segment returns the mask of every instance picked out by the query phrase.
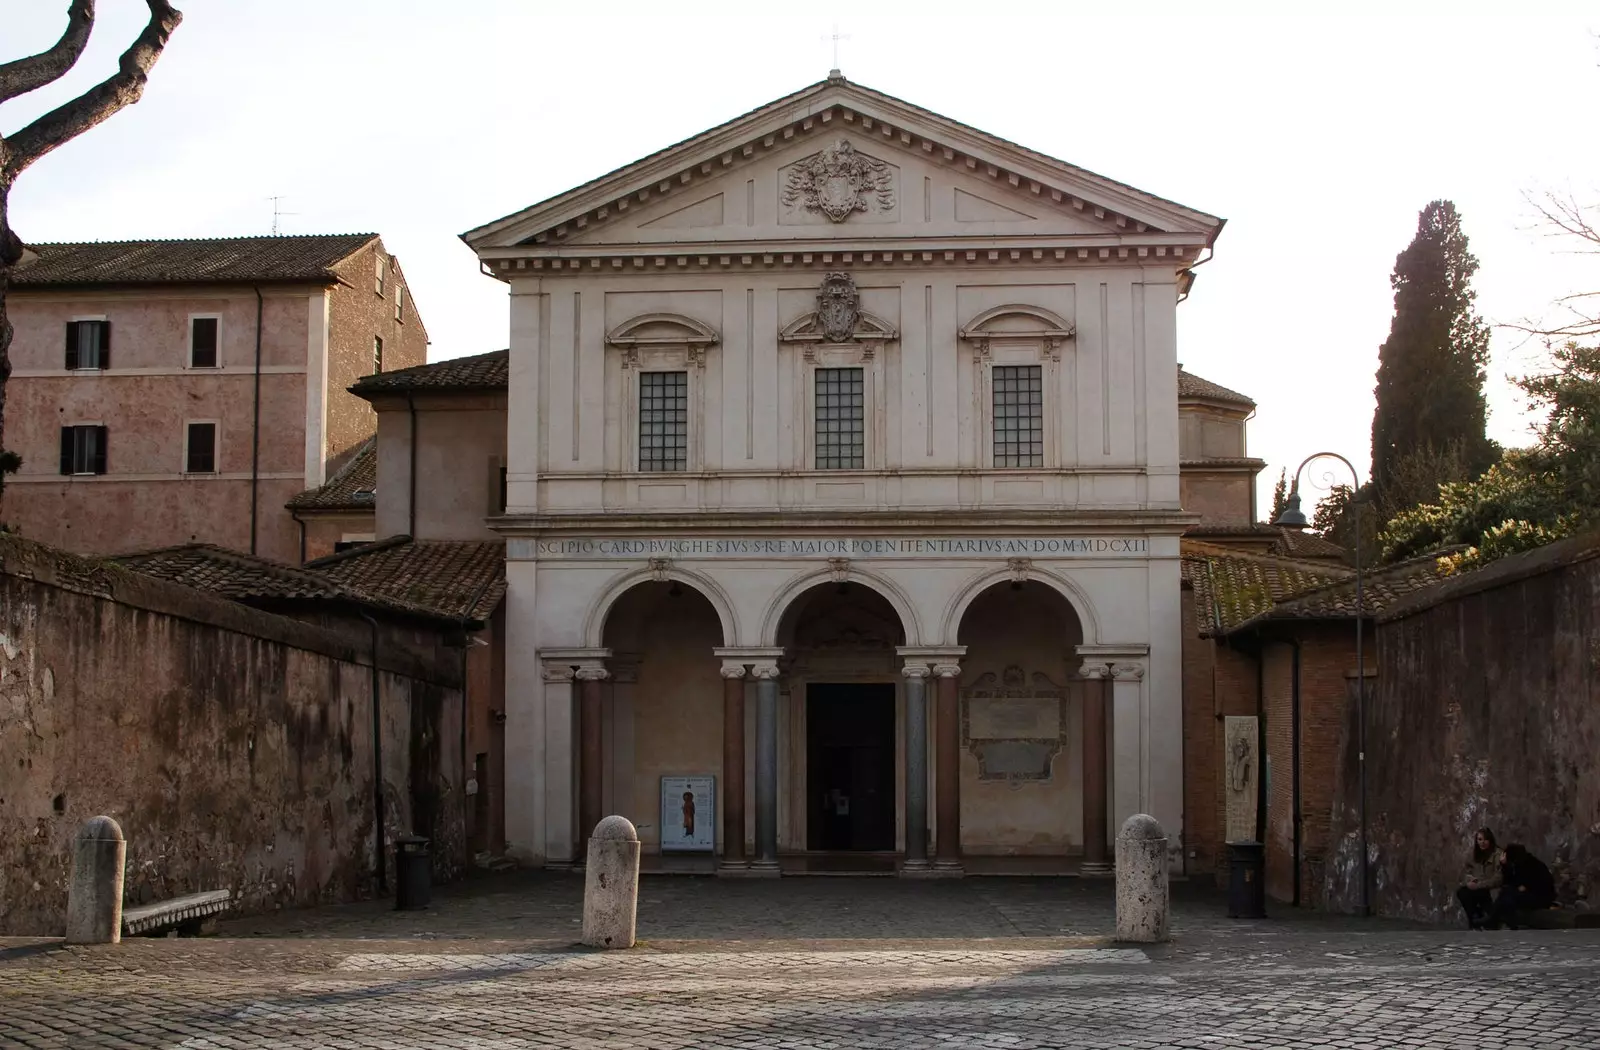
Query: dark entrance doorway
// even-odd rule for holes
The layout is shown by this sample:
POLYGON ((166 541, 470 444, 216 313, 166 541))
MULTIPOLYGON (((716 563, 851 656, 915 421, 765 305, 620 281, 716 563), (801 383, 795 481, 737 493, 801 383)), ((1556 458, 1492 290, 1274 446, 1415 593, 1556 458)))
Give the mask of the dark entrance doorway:
POLYGON ((875 684, 813 684, 807 685, 808 849, 816 851, 893 851, 895 840, 895 686, 889 683, 875 684))

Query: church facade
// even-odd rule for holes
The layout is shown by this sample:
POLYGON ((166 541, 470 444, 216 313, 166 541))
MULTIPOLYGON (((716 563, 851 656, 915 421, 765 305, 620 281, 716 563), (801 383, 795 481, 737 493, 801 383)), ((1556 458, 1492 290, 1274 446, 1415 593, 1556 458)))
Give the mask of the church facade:
POLYGON ((1054 858, 1083 872, 1106 871, 1114 829, 1133 812, 1153 813, 1169 831, 1172 864, 1182 863, 1184 814, 1179 535, 1198 518, 1181 505, 1176 309, 1222 220, 1052 159, 835 76, 555 198, 467 233, 466 241, 511 291, 505 511, 491 522, 507 539, 506 824, 510 848, 524 863, 571 864, 599 818, 620 812, 639 826, 646 853, 693 856, 727 874, 771 874, 814 861, 891 865, 905 874, 956 874, 997 858, 1054 858))

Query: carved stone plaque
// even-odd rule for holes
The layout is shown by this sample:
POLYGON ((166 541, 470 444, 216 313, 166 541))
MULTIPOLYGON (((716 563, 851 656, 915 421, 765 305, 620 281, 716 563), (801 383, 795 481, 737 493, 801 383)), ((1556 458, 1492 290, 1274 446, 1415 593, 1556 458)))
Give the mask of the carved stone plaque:
POLYGON ((1225 841, 1252 841, 1256 834, 1260 764, 1258 750, 1258 719, 1254 716, 1226 716, 1225 721, 1225 735, 1221 768, 1225 801, 1225 841))
POLYGON ((992 672, 982 674, 963 691, 962 720, 963 745, 979 760, 979 780, 1049 781, 1054 757, 1062 750, 1067 730, 1066 690, 1041 673, 1028 674, 1021 666, 1011 665, 998 675, 992 672))

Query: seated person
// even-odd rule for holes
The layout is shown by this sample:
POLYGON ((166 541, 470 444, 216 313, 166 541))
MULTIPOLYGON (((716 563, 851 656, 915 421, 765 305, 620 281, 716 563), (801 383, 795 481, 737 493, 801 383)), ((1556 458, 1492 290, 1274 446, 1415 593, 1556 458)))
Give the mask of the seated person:
POLYGON ((1490 928, 1497 928, 1503 923, 1513 929, 1518 927, 1521 913, 1549 908, 1556 902, 1553 876, 1547 866, 1536 858, 1521 844, 1510 844, 1505 848, 1502 872, 1503 887, 1496 898, 1490 928))
POLYGON ((1493 891, 1502 885, 1501 865, 1504 859, 1491 830, 1485 826, 1476 832, 1473 848, 1462 884, 1455 893, 1464 911, 1470 929, 1481 929, 1489 921, 1493 908, 1493 891))

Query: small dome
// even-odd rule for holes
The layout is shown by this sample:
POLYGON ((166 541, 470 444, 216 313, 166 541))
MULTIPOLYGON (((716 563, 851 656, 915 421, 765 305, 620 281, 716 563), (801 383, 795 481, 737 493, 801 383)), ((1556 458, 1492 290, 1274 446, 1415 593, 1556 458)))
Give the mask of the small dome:
POLYGON ((637 833, 633 824, 625 817, 618 815, 613 815, 605 818, 597 824, 591 837, 598 840, 638 841, 637 833))
POLYGON ((82 825, 76 835, 77 839, 87 841, 97 840, 106 841, 124 841, 124 835, 116 821, 108 816, 101 815, 91 818, 82 825))
POLYGON ((1122 826, 1119 837, 1134 840, 1150 840, 1167 838, 1166 833, 1158 821, 1152 816, 1145 814, 1135 814, 1127 819, 1122 826))

